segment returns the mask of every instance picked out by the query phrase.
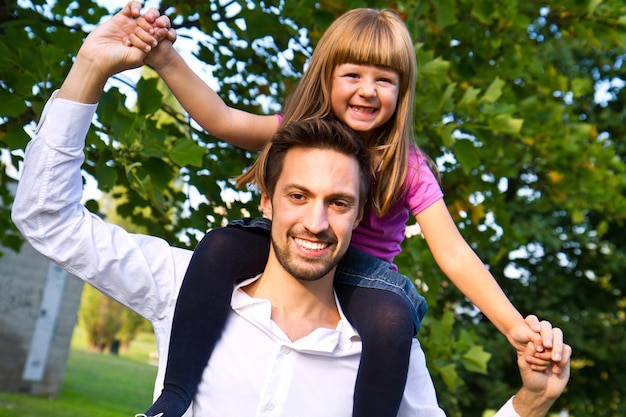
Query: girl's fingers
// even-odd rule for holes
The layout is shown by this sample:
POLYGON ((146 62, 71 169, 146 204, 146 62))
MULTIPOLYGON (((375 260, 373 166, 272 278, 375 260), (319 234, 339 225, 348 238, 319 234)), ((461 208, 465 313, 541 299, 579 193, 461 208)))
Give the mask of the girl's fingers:
POLYGON ((155 8, 150 8, 149 10, 145 12, 143 16, 147 22, 148 21, 150 23, 154 23, 160 16, 160 12, 155 8))
POLYGON ((147 53, 148 52, 152 49, 152 42, 148 43, 147 43, 140 38, 134 33, 128 37, 129 45, 127 46, 133 46, 147 53))
POLYGON ((541 334, 542 344, 545 349, 552 349, 553 345, 553 329, 551 323, 548 321, 544 320, 540 322, 541 330, 541 334))
POLYGON ((538 333, 541 331, 541 326, 538 318, 534 315, 529 315, 525 317, 525 320, 528 326, 534 331, 538 333))
POLYGON ((563 331, 559 328, 552 328, 552 347, 551 351, 552 355, 552 360, 557 363, 561 361, 564 356, 564 348, 565 350, 563 339, 563 331))
POLYGON ((146 33, 153 34, 155 30, 154 25, 146 20, 145 16, 143 16, 136 19, 135 20, 136 23, 138 27, 138 30, 142 30, 146 32, 146 33))

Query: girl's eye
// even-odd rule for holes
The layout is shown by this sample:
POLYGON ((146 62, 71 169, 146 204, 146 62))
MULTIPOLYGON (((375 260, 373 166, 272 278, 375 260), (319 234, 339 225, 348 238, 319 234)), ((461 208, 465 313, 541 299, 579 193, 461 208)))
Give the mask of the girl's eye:
POLYGON ((392 85, 396 85, 396 81, 394 78, 388 77, 380 77, 379 79, 378 77, 378 82, 379 82, 392 85))

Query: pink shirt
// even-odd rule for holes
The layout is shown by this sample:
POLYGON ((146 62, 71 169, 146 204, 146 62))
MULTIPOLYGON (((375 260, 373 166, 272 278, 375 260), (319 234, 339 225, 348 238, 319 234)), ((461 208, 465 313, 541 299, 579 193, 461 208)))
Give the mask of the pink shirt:
POLYGON ((402 251, 400 245, 405 237, 406 224, 408 220, 410 212, 415 216, 443 197, 443 193, 435 176, 428 166, 426 160, 415 147, 411 147, 408 164, 408 170, 403 192, 400 199, 394 203, 383 217, 378 216, 370 205, 366 205, 363 219, 353 234, 351 243, 353 247, 371 255, 389 262, 397 269, 393 262, 394 257, 402 251))

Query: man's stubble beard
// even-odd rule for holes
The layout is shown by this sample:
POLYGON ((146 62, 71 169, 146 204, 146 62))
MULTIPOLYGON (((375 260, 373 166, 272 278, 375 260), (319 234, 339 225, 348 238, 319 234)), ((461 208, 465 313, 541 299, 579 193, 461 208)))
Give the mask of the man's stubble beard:
POLYGON ((291 255, 288 248, 282 250, 272 236, 271 241, 276 258, 285 271, 286 271, 296 279, 300 281, 311 282, 318 280, 324 277, 334 269, 338 264, 343 255, 330 258, 323 258, 303 260, 291 255))

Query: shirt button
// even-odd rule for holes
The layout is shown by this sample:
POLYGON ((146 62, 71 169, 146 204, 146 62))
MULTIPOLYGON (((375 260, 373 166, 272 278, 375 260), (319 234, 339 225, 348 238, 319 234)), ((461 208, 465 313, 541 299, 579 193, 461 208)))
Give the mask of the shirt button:
POLYGON ((291 353, 292 349, 286 346, 283 346, 282 348, 282 352, 287 355, 291 353))
POLYGON ((266 410, 271 411, 273 411, 275 409, 275 405, 272 403, 268 403, 266 407, 266 410))

